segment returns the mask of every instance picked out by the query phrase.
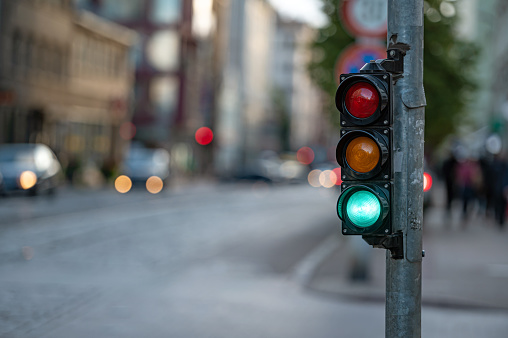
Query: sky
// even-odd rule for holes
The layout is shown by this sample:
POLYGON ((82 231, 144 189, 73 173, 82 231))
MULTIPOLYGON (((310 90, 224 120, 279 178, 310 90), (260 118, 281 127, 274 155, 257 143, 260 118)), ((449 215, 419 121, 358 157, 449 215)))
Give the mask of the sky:
POLYGON ((278 11, 282 15, 290 18, 295 19, 306 22, 316 27, 322 26, 326 21, 326 16, 320 11, 321 1, 317 0, 268 0, 278 11))

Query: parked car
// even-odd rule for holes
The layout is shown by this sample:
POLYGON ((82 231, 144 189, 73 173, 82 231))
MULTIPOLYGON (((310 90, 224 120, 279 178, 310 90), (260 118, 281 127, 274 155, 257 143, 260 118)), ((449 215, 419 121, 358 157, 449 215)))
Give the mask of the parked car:
POLYGON ((123 174, 129 177, 133 184, 140 183, 145 184, 149 177, 155 176, 159 178, 163 181, 167 181, 170 175, 170 171, 169 167, 170 163, 170 155, 165 149, 159 148, 154 149, 138 147, 135 147, 130 150, 123 164, 123 168, 122 170, 123 174))
POLYGON ((57 158, 48 146, 41 144, 5 144, 0 147, 0 171, 3 177, 3 188, 5 193, 17 191, 28 191, 32 196, 42 192, 54 193, 61 182, 62 174, 61 166, 57 158))

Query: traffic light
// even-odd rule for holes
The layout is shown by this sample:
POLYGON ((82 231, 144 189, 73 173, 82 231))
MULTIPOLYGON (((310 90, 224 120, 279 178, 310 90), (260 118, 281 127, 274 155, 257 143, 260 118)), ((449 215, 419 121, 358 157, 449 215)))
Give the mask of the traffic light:
POLYGON ((391 223, 392 167, 392 127, 393 119, 391 75, 374 62, 363 67, 360 73, 348 74, 342 74, 335 98, 337 107, 340 112, 341 136, 336 149, 336 158, 342 169, 342 191, 337 204, 337 213, 342 222, 342 234, 347 235, 388 235, 392 233, 391 223))

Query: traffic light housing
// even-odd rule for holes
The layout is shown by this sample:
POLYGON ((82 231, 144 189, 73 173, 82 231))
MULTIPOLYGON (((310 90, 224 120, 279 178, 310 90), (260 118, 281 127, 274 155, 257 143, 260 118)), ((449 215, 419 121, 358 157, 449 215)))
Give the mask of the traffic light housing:
POLYGON ((376 63, 371 63, 363 67, 360 73, 340 74, 340 84, 337 90, 335 99, 337 108, 340 112, 341 136, 336 149, 336 159, 341 167, 342 191, 337 203, 337 213, 342 222, 342 234, 347 235, 384 236, 392 234, 391 223, 391 203, 393 174, 392 169, 393 106, 392 101, 392 76, 376 63))

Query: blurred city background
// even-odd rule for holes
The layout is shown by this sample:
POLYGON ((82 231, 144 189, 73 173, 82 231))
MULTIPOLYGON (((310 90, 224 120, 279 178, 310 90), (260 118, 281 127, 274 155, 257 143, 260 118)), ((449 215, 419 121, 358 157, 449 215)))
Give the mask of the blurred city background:
MULTIPOLYGON (((385 250, 371 248, 359 238, 343 238, 335 209, 341 181, 334 151, 340 136, 339 116, 334 99, 340 73, 358 72, 365 62, 386 57, 386 0, 0 0, 0 337, 376 337, 384 335, 385 250)), ((424 84, 426 93, 424 238, 422 336, 429 337, 507 337, 508 328, 508 234, 505 228, 508 190, 508 4, 505 0, 424 0, 424 84)))

